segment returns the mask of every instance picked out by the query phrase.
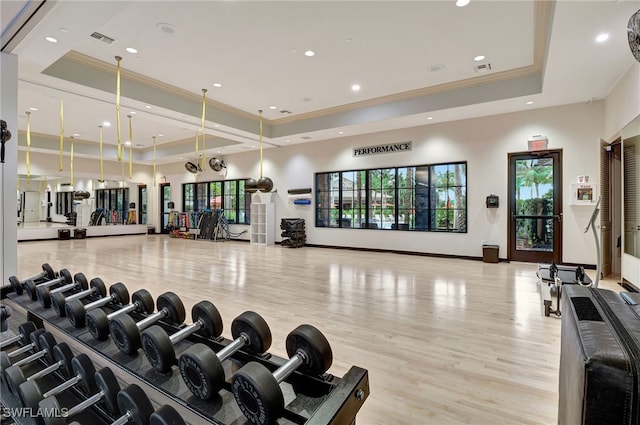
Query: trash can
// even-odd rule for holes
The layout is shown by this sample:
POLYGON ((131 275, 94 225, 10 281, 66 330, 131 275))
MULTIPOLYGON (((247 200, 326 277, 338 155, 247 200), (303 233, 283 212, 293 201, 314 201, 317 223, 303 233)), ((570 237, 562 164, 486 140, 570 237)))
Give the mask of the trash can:
POLYGON ((499 246, 497 245, 483 245, 483 262, 488 263, 498 263, 499 261, 499 246))
POLYGON ((74 238, 77 239, 85 239, 86 237, 86 228, 75 228, 74 231, 74 238))
POLYGON ((71 232, 70 229, 58 229, 58 240, 69 240, 71 232))

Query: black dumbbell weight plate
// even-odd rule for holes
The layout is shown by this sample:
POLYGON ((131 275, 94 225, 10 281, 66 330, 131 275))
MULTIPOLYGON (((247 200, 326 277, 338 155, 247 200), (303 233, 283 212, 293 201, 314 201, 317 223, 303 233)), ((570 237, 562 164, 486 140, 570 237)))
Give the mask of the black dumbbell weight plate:
POLYGON ((106 313, 101 308, 97 308, 86 313, 85 319, 87 328, 91 334, 95 339, 102 340, 106 340, 109 335, 109 321, 106 313))
MULTIPOLYGON (((34 348, 34 352, 42 350, 46 350, 45 358, 48 363, 52 363, 54 358, 53 355, 53 349, 57 342, 51 333, 45 331, 41 333, 37 332, 33 332, 30 337, 31 338, 31 342, 37 348, 34 348)), ((21 376, 24 376, 22 372, 21 366, 10 366, 3 370, 3 376, 8 385, 10 392, 16 394, 20 383, 24 382, 24 379, 20 379, 21 376)))
POLYGON ((272 344, 272 337, 269 326, 263 318, 258 314, 252 311, 246 311, 234 319, 231 326, 232 337, 236 339, 243 335, 247 336, 249 343, 242 349, 255 354, 260 354, 266 352, 272 344))
POLYGON ((137 303, 142 306, 142 310, 139 312, 149 314, 153 312, 155 308, 155 303, 151 294, 146 289, 142 289, 133 293, 132 298, 132 303, 137 303))
POLYGON ((217 308, 209 301, 200 301, 192 307, 192 321, 195 322, 200 320, 205 326, 200 330, 197 333, 203 336, 211 338, 217 338, 222 334, 223 328, 223 322, 220 314, 217 308))
POLYGON ((112 338, 112 340, 118 349, 123 353, 130 355, 137 354, 137 351, 140 346, 140 333, 134 319, 127 315, 120 315, 109 322, 109 327, 112 338))
POLYGON ((176 363, 174 346, 165 330, 161 327, 157 325, 153 325, 144 331, 141 336, 141 344, 145 354, 149 362, 156 371, 160 373, 167 373, 171 371, 171 367, 176 363))
POLYGON ((33 322, 30 321, 23 323, 18 326, 18 332, 22 335, 22 339, 21 340, 22 344, 28 344, 30 340, 30 337, 31 333, 35 332, 37 329, 36 325, 33 322))
POLYGON ((130 296, 128 291, 125 285, 121 282, 118 282, 110 286, 109 291, 109 295, 114 298, 116 304, 123 305, 129 304, 130 300, 130 296))
POLYGON ((46 273, 46 277, 48 280, 52 280, 56 278, 56 274, 52 267, 47 263, 42 264, 42 266, 43 271, 46 273))
POLYGON ((198 343, 192 346, 180 356, 178 366, 184 382, 192 393, 199 398, 203 400, 209 400, 213 398, 223 386, 225 381, 225 373, 221 363, 213 350, 204 344, 198 343))
MULTIPOLYGON (((3 373, 0 375, 4 380, 4 371, 12 365, 11 357, 8 355, 8 351, 2 351, 0 354, 0 371, 3 373)), ((37 338, 46 332, 44 329, 38 329, 29 334, 27 338, 28 341, 27 344, 31 344, 30 343, 31 338, 37 338)), ((35 352, 36 350, 32 350, 35 352)))
POLYGON ((244 366, 233 376, 232 387, 232 392, 241 410, 251 423, 261 425, 265 425, 274 423, 280 415, 284 407, 284 397, 278 383, 269 370, 259 363, 251 362, 244 366))
POLYGON ((67 317, 70 323, 76 328, 82 328, 85 324, 85 310, 84 303, 78 299, 65 302, 64 310, 67 317))
POLYGON ((289 357, 293 357, 299 349, 303 351, 308 359, 304 364, 300 366, 299 371, 310 375, 319 376, 328 370, 332 363, 332 351, 329 343, 324 335, 317 329, 310 325, 302 324, 289 333, 286 340, 286 349, 289 357))
POLYGON ((105 406, 107 412, 115 417, 118 413, 118 407, 117 396, 120 390, 119 384, 113 372, 109 367, 103 368, 95 374, 95 378, 98 389, 104 393, 101 403, 105 406))
POLYGON ((60 405, 56 397, 54 396, 52 397, 48 397, 40 401, 38 406, 38 410, 42 412, 48 412, 48 414, 43 416, 43 420, 45 425, 67 425, 66 416, 63 416, 63 409, 60 405))
POLYGON ((22 295, 24 291, 24 289, 18 278, 15 276, 10 276, 9 278, 10 286, 13 292, 14 292, 18 295, 22 295))
POLYGON ((123 415, 128 412, 131 416, 131 417, 128 423, 139 425, 144 425, 149 423, 149 418, 153 411, 153 407, 146 393, 136 384, 131 384, 117 394, 117 402, 120 414, 123 415))
POLYGON ((152 413, 149 419, 149 425, 185 425, 185 422, 181 415, 172 407, 169 405, 164 405, 159 407, 156 411, 152 413))
POLYGON ((166 308, 169 313, 168 321, 178 325, 183 323, 186 317, 186 313, 182 302, 176 294, 172 292, 167 292, 160 295, 157 300, 157 307, 158 311, 166 308))

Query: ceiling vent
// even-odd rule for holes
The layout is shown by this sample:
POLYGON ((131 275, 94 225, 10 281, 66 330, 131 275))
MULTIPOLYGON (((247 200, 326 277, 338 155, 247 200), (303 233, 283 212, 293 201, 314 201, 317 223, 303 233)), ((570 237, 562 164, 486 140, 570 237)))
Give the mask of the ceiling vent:
POLYGON ((97 32, 94 32, 89 36, 97 40, 102 41, 107 44, 111 44, 116 40, 112 38, 105 35, 101 34, 97 32))
POLYGON ((310 140, 313 138, 310 136, 302 136, 301 139, 306 140, 310 140))
POLYGON ((491 71, 492 67, 490 63, 482 63, 484 64, 479 64, 474 66, 474 72, 477 73, 485 73, 491 71))
POLYGON ((286 110, 280 110, 282 111, 278 111, 282 114, 290 114, 293 112, 286 110))

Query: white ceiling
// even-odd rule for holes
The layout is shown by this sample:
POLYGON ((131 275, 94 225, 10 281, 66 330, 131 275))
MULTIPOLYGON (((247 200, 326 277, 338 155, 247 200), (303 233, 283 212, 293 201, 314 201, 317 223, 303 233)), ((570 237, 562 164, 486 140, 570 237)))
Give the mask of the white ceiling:
POLYGON ((604 98, 634 61, 627 43, 626 23, 639 6, 638 0, 580 1, 473 1, 466 7, 458 8, 453 1, 22 1, 1 0, 2 50, 19 56, 19 130, 26 130, 26 112, 31 106, 39 109, 31 114, 31 131, 37 134, 37 149, 56 151, 55 137, 60 133, 60 102, 64 101, 64 132, 90 144, 87 153, 98 146, 99 123, 108 119, 113 125, 103 129, 105 143, 116 144, 115 80, 116 54, 122 58, 121 140, 129 139, 127 113, 136 112, 132 119, 137 162, 148 162, 153 135, 160 145, 161 162, 178 161, 181 156, 193 154, 195 134, 201 123, 202 88, 207 89, 206 131, 208 157, 258 149, 258 109, 264 109, 264 140, 267 148, 500 113, 604 98), (95 31, 116 40, 110 44, 89 37, 95 31), (594 37, 603 32, 611 34, 607 43, 596 43, 594 37), (477 73, 474 65, 491 64, 491 71, 477 73), (356 83, 363 87, 356 94, 349 88, 356 83), (138 48, 138 54, 127 53, 126 47, 138 48), (315 50, 315 57, 304 56, 305 50, 315 50), (474 62, 476 55, 486 55, 485 61, 474 62), (54 36, 58 43, 46 42, 45 36, 54 36))

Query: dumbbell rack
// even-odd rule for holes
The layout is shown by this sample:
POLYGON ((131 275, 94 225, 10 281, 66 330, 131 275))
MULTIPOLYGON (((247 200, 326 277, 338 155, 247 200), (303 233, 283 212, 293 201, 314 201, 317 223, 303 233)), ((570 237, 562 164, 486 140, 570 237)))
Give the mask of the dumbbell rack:
MULTIPOLYGON (((22 308, 29 320, 45 322, 47 328, 55 328, 60 335, 52 331, 59 340, 69 339, 76 342, 82 351, 93 353, 107 363, 111 368, 118 368, 128 377, 127 382, 149 387, 151 391, 158 394, 159 404, 172 404, 181 411, 186 420, 194 424, 209 423, 222 425, 248 423, 236 403, 231 391, 230 382, 226 382, 218 397, 211 401, 203 401, 194 396, 184 383, 177 368, 172 368, 171 374, 158 374, 148 362, 141 349, 137 356, 129 356, 120 352, 110 338, 105 341, 96 341, 86 328, 75 329, 65 317, 59 318, 53 309, 45 309, 37 302, 32 301, 27 297, 9 293, 5 302, 10 303, 14 310, 22 308)), ((295 372, 282 385, 286 408, 282 418, 277 421, 279 425, 305 424, 309 425, 354 423, 356 415, 369 394, 368 371, 353 365, 350 370, 341 378, 327 374, 318 378, 295 372)), ((244 364, 250 361, 257 361, 273 372, 287 360, 273 355, 255 356, 240 351, 230 360, 224 362, 225 376, 229 377, 244 364)), ((194 343, 204 343, 217 352, 226 346, 230 341, 221 337, 217 340, 191 335, 188 339, 178 343, 175 347, 177 357, 194 343)), ((162 322, 158 322, 170 335, 181 328, 162 322)), ((138 321, 146 316, 131 312, 132 319, 138 321)), ((109 308, 105 308, 106 313, 110 312, 109 308)))

